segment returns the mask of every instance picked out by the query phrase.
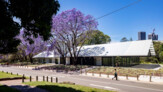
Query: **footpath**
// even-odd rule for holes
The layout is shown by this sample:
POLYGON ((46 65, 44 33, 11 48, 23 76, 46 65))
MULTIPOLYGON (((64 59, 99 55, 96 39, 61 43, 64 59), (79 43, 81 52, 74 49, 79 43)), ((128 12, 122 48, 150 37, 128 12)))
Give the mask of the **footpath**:
MULTIPOLYGON (((163 77, 154 76, 144 75, 140 75, 139 77, 135 77, 123 76, 118 76, 118 80, 132 81, 135 82, 149 83, 154 84, 159 84, 163 85, 163 77)), ((115 76, 113 75, 102 74, 90 73, 83 73, 79 75, 84 76, 94 77, 101 78, 107 78, 111 79, 115 76)))
POLYGON ((35 87, 30 86, 23 84, 21 79, 19 80, 12 80, 4 81, 0 81, 0 84, 5 85, 7 85, 9 87, 14 88, 21 91, 22 92, 49 92, 47 91, 46 90, 35 87))

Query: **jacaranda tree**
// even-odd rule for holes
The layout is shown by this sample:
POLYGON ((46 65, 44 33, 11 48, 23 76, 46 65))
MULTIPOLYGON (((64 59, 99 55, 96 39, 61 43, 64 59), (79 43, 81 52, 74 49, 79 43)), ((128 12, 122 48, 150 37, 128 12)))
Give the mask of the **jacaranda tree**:
POLYGON ((40 52, 44 51, 45 49, 46 51, 46 46, 47 46, 46 42, 43 40, 42 36, 38 35, 36 39, 33 35, 29 36, 25 36, 25 32, 28 31, 24 28, 23 27, 20 31, 20 34, 15 38, 18 38, 21 42, 19 46, 18 45, 18 50, 19 50, 23 51, 19 54, 23 54, 21 55, 26 56, 24 55, 28 56, 29 59, 32 64, 33 62, 33 56, 39 53, 40 52), (31 42, 30 44, 31 41, 28 40, 29 37, 32 41, 32 44, 31 42))
POLYGON ((53 16, 52 25, 53 41, 52 47, 58 48, 59 46, 63 46, 65 47, 61 47, 60 50, 57 49, 59 53, 64 55, 67 54, 63 51, 68 51, 68 56, 69 54, 73 61, 73 64, 75 64, 77 63, 77 59, 81 48, 85 42, 90 36, 92 32, 92 31, 96 29, 98 24, 93 17, 89 15, 85 15, 80 11, 74 8, 75 9, 68 10, 61 13, 55 16, 53 16), (60 53, 60 51, 62 51, 65 53, 60 53), (88 34, 85 34, 86 33, 88 34))

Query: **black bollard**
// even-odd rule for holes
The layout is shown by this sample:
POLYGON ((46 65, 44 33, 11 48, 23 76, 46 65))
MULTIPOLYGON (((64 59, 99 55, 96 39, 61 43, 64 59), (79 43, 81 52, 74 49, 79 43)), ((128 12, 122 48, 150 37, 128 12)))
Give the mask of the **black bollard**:
POLYGON ((45 76, 43 76, 43 81, 45 81, 45 76))
POLYGON ((23 84, 24 82, 24 75, 23 73, 22 82, 23 84))
POLYGON ((47 83, 48 81, 48 75, 47 77, 47 83))
POLYGON ((53 78, 51 76, 51 82, 53 82, 53 78))
POLYGON ((38 76, 36 76, 36 81, 38 81, 38 76))
POLYGON ((30 83, 32 81, 32 77, 30 75, 30 83))
POLYGON ((56 76, 56 83, 58 83, 58 78, 56 76))

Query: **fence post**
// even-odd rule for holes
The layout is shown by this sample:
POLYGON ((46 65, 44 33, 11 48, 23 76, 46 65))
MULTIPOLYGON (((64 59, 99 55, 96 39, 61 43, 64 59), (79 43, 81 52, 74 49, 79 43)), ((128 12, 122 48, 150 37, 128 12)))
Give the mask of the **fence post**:
POLYGON ((38 76, 36 76, 36 81, 38 81, 38 76))
POLYGON ((32 81, 32 77, 30 75, 30 83, 32 81))
POLYGON ((12 76, 12 71, 11 74, 12 76))
POLYGON ((101 76, 101 71, 99 74, 100 78, 101 76))
POLYGON ((85 75, 87 75, 87 72, 85 68, 85 75))
POLYGON ((43 76, 43 81, 45 81, 45 76, 43 76))
POLYGON ((80 69, 81 71, 81 75, 82 73, 82 68, 80 69))
POLYGON ((7 73, 8 75, 8 72, 7 73))
POLYGON ((152 74, 150 74, 150 80, 148 81, 152 82, 152 74))
POLYGON ((107 78, 109 78, 109 73, 107 73, 107 78))
POLYGON ((47 83, 48 81, 48 75, 47 77, 47 83))
POLYGON ((53 78, 51 76, 51 82, 53 82, 53 78))
POLYGON ((3 70, 2 73, 4 72, 3 70))
POLYGON ((18 72, 17 75, 18 77, 18 72))
POLYGON ((58 78, 56 76, 56 83, 58 83, 58 78))
POLYGON ((139 74, 137 74, 137 81, 139 81, 139 74))
POLYGON ((22 82, 23 84, 24 82, 24 75, 23 73, 22 82))
POLYGON ((92 76, 94 76, 94 72, 92 72, 92 76))
POLYGON ((126 74, 126 78, 128 81, 128 74, 126 74))

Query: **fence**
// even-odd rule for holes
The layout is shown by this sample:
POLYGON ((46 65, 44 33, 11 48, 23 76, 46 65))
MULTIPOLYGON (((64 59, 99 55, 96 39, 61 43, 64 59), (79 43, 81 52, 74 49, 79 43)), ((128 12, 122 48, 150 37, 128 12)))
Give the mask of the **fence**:
MULTIPOLYGON (((29 76, 29 78, 26 78, 25 74, 23 74, 22 77, 18 77, 12 78, 15 79, 22 79, 22 83, 26 82, 30 81, 28 82, 37 81, 44 81, 45 83, 45 77, 47 82, 51 82, 54 83, 52 82, 58 83, 58 77, 42 76, 29 76)), ((7 70, 7 72, 3 71, 0 72, 13 75, 14 73, 11 72, 10 74, 7 70)), ((11 78, 3 78, 5 79, 0 79, 1 80, 11 80, 13 79, 11 78)), ((15 75, 19 76, 19 75, 17 72, 15 75)))

